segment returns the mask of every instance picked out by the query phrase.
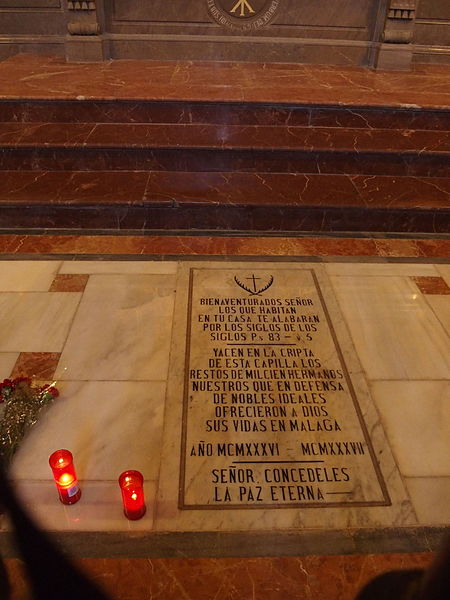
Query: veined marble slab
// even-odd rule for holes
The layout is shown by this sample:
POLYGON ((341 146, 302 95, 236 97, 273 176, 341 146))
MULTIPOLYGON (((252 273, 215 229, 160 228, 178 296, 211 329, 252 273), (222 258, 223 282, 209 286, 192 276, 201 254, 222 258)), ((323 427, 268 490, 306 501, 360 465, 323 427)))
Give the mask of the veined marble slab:
POLYGON ((6 352, 0 352, 0 381, 4 379, 9 377, 20 353, 16 352, 10 353, 6 352))
POLYGON ((434 265, 430 264, 404 263, 375 263, 353 262, 349 263, 341 262, 332 262, 330 263, 325 263, 327 273, 331 276, 369 277, 376 276, 386 277, 395 276, 438 276, 439 274, 434 265))
POLYGON ((56 380, 155 381, 166 381, 167 375, 174 296, 174 275, 118 274, 94 274, 90 277, 73 323, 55 374, 56 380))
POLYGON ((449 434, 450 430, 450 381, 393 381, 373 382, 372 387, 374 400, 378 408, 401 474, 407 477, 450 476, 449 434))
POLYGON ((61 261, 10 261, 0 260, 0 291, 17 292, 33 292, 48 291, 49 288, 61 264, 61 261))
POLYGON ((96 274, 100 273, 119 274, 175 274, 177 267, 177 261, 151 261, 147 260, 137 261, 130 261, 126 260, 118 261, 89 261, 83 260, 81 261, 64 261, 59 271, 60 274, 96 274))
POLYGON ((426 298, 427 303, 430 305, 434 313, 439 321, 442 325, 446 332, 450 335, 450 295, 428 295, 426 298))
POLYGON ((11 352, 60 352, 64 345, 81 297, 81 293, 39 292, 0 292, 0 351, 11 352))
POLYGON ((413 281, 408 277, 362 277, 354 277, 332 276, 332 280, 341 308, 349 327, 352 338, 363 366, 370 380, 407 380, 446 379, 450 372, 450 343, 448 335, 441 323, 430 308, 426 300, 413 281))
POLYGON ((267 263, 187 263, 180 267, 174 323, 162 459, 155 525, 158 530, 221 530, 314 527, 350 527, 417 523, 416 519, 387 442, 355 352, 323 265, 279 265, 267 263))
POLYGON ((439 274, 444 278, 448 285, 450 285, 450 265, 442 264, 436 265, 436 267, 439 274))

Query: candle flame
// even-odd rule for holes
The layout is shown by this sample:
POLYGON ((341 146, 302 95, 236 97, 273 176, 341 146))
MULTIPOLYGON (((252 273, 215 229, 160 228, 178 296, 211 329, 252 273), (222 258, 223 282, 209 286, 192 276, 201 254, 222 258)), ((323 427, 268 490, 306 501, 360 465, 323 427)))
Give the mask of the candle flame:
POLYGON ((65 473, 60 477, 59 481, 61 486, 62 485, 65 486, 72 483, 73 482, 73 478, 70 474, 66 473, 65 473))
POLYGON ((133 500, 137 500, 137 495, 138 494, 134 493, 132 494, 131 495, 131 499, 133 500))

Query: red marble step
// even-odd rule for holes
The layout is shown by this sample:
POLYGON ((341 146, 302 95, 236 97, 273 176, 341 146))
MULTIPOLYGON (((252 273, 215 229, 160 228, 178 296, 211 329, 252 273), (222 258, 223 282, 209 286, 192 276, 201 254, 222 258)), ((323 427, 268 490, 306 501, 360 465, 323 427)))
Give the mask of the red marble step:
POLYGON ((131 171, 2 171, 0 181, 0 206, 19 204, 36 205, 139 205, 158 206, 203 205, 246 206, 266 205, 304 207, 358 207, 370 209, 428 209, 445 210, 450 208, 450 178, 318 174, 209 172, 131 171))
POLYGON ((450 212, 447 207, 450 188, 450 178, 403 178, 319 175, 226 173, 128 172, 5 172, 0 184, 0 228, 10 230, 40 229, 190 231, 311 231, 320 232, 341 231, 446 233, 450 228, 450 212))
POLYGON ((426 109, 415 107, 379 107, 334 105, 318 106, 313 103, 269 104, 261 102, 245 103, 240 102, 146 101, 117 100, 111 101, 97 100, 62 100, 57 98, 49 100, 18 99, 14 100, 0 100, 0 122, 95 123, 137 123, 192 124, 256 125, 271 126, 316 126, 325 127, 401 129, 450 130, 450 110, 426 109))
POLYGON ((53 99, 78 100, 115 100, 146 101, 155 100, 251 102, 315 104, 325 106, 334 105, 439 109, 447 109, 450 105, 450 69, 444 65, 438 67, 418 66, 411 72, 377 71, 361 67, 342 67, 324 65, 181 61, 148 61, 124 60, 99 63, 66 63, 63 57, 25 54, 12 57, 0 63, 0 98, 14 100, 21 98, 44 100, 53 99))
POLYGON ((408 131, 360 129, 258 126, 111 124, 0 123, 0 169, 59 170, 114 170, 227 171, 287 173, 343 173, 381 175, 450 176, 449 156, 450 144, 450 132, 415 130, 408 131))

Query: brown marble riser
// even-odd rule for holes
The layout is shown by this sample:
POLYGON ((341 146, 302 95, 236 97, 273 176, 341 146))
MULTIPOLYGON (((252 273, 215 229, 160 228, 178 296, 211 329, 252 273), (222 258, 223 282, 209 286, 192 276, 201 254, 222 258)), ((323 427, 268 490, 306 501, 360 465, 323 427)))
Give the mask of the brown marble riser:
POLYGON ((387 153, 436 154, 450 155, 450 131, 401 130, 348 128, 236 125, 182 124, 64 123, 45 123, 0 123, 0 148, 26 148, 43 146, 47 148, 84 148, 88 150, 100 149, 128 149, 141 150, 179 149, 220 151, 225 150, 267 150, 364 153, 383 152, 387 153))
POLYGON ((239 206, 319 207, 389 209, 449 209, 450 187, 450 178, 432 178, 385 176, 318 174, 221 172, 131 171, 22 171, 2 171, 0 179, 0 203, 4 205, 11 204, 38 205, 97 205, 141 206, 152 208, 158 206, 177 207, 184 204, 239 206))
POLYGON ((0 149, 0 170, 37 170, 94 171, 98 170, 153 171, 173 171, 220 172, 235 171, 253 173, 261 172, 274 173, 319 173, 414 176, 427 177, 450 177, 450 161, 448 155, 427 153, 396 153, 392 154, 324 151, 325 152, 254 150, 166 149, 110 149, 31 147, 0 149))
POLYGON ((450 210, 392 210, 353 208, 315 207, 247 206, 185 205, 177 207, 154 207, 107 205, 86 206, 22 205, 0 205, 0 230, 14 230, 17 234, 22 230, 104 230, 123 231, 132 230, 160 232, 183 231, 192 233, 213 232, 312 232, 431 233, 446 234, 450 229, 450 210))
POLYGON ((206 124, 281 126, 296 126, 426 130, 450 131, 450 110, 431 110, 411 108, 389 108, 354 106, 319 106, 299 104, 279 104, 224 102, 127 101, 118 99, 114 101, 88 100, 18 100, 0 100, 0 122, 30 123, 35 122, 60 123, 137 123, 206 124))

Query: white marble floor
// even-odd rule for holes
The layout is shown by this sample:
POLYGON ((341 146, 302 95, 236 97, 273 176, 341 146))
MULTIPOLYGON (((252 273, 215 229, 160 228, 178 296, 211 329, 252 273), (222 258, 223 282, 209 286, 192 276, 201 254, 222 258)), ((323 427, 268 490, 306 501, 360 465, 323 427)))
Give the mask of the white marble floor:
MULTIPOLYGON (((11 475, 24 502, 44 527, 56 530, 102 531, 143 530, 269 530, 302 527, 320 528, 449 524, 450 518, 450 294, 450 266, 439 264, 338 262, 298 264, 294 262, 270 263, 271 268, 314 269, 343 318, 339 336, 347 336, 371 400, 361 408, 393 506, 306 508, 281 507, 276 510, 182 510, 178 505, 180 454, 179 419, 183 399, 177 395, 185 364, 179 360, 185 352, 187 269, 196 264, 183 261, 34 261, 0 261, 0 380, 10 376, 19 358, 27 357, 32 371, 33 354, 54 353, 57 358, 54 376, 61 394, 29 433, 13 461, 11 475), (82 489, 82 499, 69 508, 59 503, 48 465, 48 455, 59 447, 72 450, 82 489), (144 474, 147 512, 142 520, 130 523, 123 515, 117 477, 124 469, 138 469, 144 474)), ((229 269, 231 263, 218 261, 207 266, 217 269, 229 269)), ((235 268, 246 268, 242 261, 235 268)))

